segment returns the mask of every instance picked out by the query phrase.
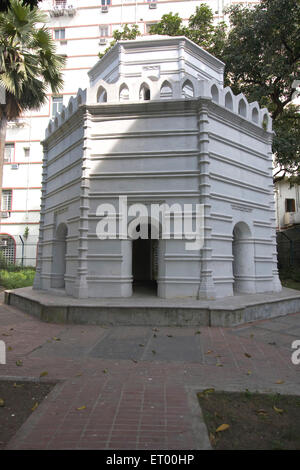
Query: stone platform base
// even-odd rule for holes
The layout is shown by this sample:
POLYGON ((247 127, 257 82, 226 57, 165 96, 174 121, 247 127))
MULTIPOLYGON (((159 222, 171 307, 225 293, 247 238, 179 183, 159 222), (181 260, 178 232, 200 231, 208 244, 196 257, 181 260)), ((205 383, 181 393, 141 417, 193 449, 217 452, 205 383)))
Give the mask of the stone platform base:
POLYGON ((91 299, 77 299, 66 296, 63 290, 55 289, 48 291, 34 290, 30 287, 7 291, 5 291, 5 303, 16 307, 47 322, 60 323, 107 325, 148 326, 233 326, 258 320, 300 312, 300 291, 284 288, 278 293, 253 294, 241 295, 210 301, 190 299, 162 299, 145 292, 138 293, 130 298, 118 299, 111 298, 91 299))

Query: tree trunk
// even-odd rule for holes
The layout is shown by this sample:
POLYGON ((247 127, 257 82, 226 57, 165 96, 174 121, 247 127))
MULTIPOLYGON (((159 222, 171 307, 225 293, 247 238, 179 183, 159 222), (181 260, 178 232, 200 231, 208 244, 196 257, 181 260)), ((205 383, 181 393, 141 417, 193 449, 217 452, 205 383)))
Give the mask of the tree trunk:
POLYGON ((1 225, 1 221, 2 201, 2 194, 3 174, 4 155, 5 151, 5 142, 7 125, 7 121, 6 117, 2 117, 0 121, 0 234, 2 230, 1 225))

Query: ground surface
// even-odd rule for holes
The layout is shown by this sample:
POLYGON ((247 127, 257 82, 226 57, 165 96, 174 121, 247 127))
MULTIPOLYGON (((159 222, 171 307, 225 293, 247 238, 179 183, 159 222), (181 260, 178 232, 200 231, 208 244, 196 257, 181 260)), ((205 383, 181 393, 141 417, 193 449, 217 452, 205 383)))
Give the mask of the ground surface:
POLYGON ((0 379, 33 379, 41 383, 53 382, 57 383, 48 396, 35 410, 7 445, 7 449, 153 449, 159 450, 210 448, 210 443, 197 398, 197 392, 213 386, 216 390, 235 391, 256 391, 300 395, 300 365, 294 365, 291 360, 292 342, 300 338, 300 313, 232 328, 148 327, 111 327, 52 324, 44 323, 10 306, 0 304, 0 339, 6 341, 7 365, 0 365, 0 379))
POLYGON ((300 396, 290 396, 275 394, 257 394, 248 392, 234 393, 213 392, 209 390, 198 394, 199 400, 210 435, 210 440, 214 449, 225 450, 300 450, 300 396), (224 424, 229 426, 222 430, 217 431, 224 424))
POLYGON ((15 435, 17 431, 30 415, 41 403, 48 396, 46 395, 50 392, 54 385, 48 384, 30 382, 10 381, 0 380, 0 450, 4 448, 11 438, 15 435))

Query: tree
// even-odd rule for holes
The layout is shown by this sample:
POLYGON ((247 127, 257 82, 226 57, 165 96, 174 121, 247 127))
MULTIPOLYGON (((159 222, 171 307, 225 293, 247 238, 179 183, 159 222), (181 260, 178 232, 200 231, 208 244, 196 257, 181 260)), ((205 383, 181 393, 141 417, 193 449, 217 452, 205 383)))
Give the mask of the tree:
POLYGON ((39 108, 47 99, 48 86, 54 94, 62 88, 63 82, 61 69, 65 62, 63 57, 55 54, 55 46, 50 34, 44 25, 37 26, 46 22, 47 17, 35 7, 31 9, 29 5, 23 5, 21 0, 11 0, 8 11, 0 14, 0 87, 4 94, 4 99, 0 100, 0 202, 1 197, 3 166, 6 130, 8 121, 18 118, 24 112, 39 108))
POLYGON ((98 55, 100 59, 115 45, 117 41, 124 40, 129 40, 136 39, 137 36, 140 36, 140 32, 137 25, 135 24, 130 27, 126 24, 125 23, 122 30, 115 30, 113 33, 113 40, 103 53, 99 53, 98 55))
POLYGON ((299 106, 291 105, 295 95, 296 83, 299 78, 300 40, 300 4, 298 0, 262 0, 260 4, 251 9, 246 7, 236 6, 229 9, 230 28, 223 52, 223 60, 226 64, 225 73, 225 85, 230 85, 236 94, 243 92, 249 101, 258 101, 260 106, 268 108, 273 119, 273 126, 276 133, 273 142, 273 152, 277 169, 274 180, 276 181, 288 175, 300 176, 299 144, 299 106))
MULTIPOLYGON (((0 12, 2 12, 7 11, 10 5, 10 0, 1 0, 0 7, 0 12)), ((38 6, 38 3, 43 0, 23 0, 23 4, 28 5, 32 8, 38 6)))
POLYGON ((185 36, 209 52, 218 57, 222 56, 222 51, 224 46, 224 42, 226 35, 226 26, 224 22, 214 25, 212 11, 206 4, 202 4, 196 8, 195 14, 190 16, 187 26, 183 25, 182 19, 179 17, 178 13, 171 13, 163 15, 160 22, 152 26, 150 30, 150 34, 154 34, 174 36, 185 36))

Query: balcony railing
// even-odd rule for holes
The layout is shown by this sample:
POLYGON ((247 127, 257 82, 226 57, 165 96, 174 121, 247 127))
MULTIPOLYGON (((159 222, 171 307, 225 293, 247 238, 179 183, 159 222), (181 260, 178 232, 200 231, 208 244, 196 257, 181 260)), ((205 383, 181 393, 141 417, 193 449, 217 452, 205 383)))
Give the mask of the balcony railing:
POLYGON ((76 13, 76 8, 77 0, 43 0, 39 5, 39 7, 43 10, 48 10, 49 13, 51 17, 60 16, 74 16, 76 13))

